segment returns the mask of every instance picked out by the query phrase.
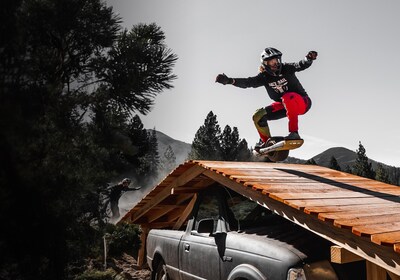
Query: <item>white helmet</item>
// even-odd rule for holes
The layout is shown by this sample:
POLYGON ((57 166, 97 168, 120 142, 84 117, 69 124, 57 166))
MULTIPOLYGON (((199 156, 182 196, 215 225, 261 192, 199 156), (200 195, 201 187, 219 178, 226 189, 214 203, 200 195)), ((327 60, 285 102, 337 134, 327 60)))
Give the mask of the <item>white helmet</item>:
POLYGON ((268 47, 266 48, 265 48, 261 54, 261 63, 262 63, 266 60, 273 59, 271 58, 276 58, 281 59, 282 55, 282 53, 278 50, 274 48, 268 47))
POLYGON ((261 58, 260 58, 262 65, 262 66, 269 74, 274 75, 279 75, 281 71, 282 65, 281 59, 282 55, 282 53, 278 50, 274 48, 270 47, 266 47, 261 54, 261 58), (273 58, 277 58, 278 62, 278 70, 273 71, 269 66, 265 63, 264 62, 269 60, 273 58))

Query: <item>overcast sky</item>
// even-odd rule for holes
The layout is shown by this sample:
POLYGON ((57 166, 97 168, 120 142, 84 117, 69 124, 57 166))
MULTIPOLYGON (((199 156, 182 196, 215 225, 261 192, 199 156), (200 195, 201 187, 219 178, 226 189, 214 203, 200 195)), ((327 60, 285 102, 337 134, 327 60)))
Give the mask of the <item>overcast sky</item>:
MULTIPOLYGON (((276 1, 260 0, 196 0, 106 0, 122 18, 123 24, 128 29, 138 23, 157 23, 165 33, 167 45, 179 58, 173 72, 179 77, 173 82, 174 88, 164 92, 156 98, 153 110, 146 116, 140 116, 146 128, 154 128, 178 140, 191 143, 197 130, 203 123, 209 111, 213 110, 222 129, 227 125, 238 128, 240 136, 252 146, 258 141, 258 135, 252 122, 252 116, 256 109, 272 103, 263 87, 244 89, 214 83, 217 73, 225 73, 231 77, 249 77, 257 74, 262 50, 269 45, 278 49, 283 53, 283 62, 299 62, 311 49, 319 52, 318 58, 311 67, 297 75, 313 102, 311 110, 299 120, 299 133, 305 140, 303 147, 291 152, 291 156, 308 159, 332 147, 343 147, 356 151, 360 140, 366 149, 368 158, 400 167, 400 93, 398 87, 400 80, 400 15, 400 0, 335 0, 276 1)), ((288 135, 286 119, 270 122, 271 134, 276 135, 288 135)))

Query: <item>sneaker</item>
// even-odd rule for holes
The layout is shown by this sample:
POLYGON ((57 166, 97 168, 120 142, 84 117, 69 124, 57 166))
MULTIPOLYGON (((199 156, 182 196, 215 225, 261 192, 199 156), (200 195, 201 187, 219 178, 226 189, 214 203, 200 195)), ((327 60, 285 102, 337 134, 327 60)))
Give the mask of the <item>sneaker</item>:
POLYGON ((288 136, 285 137, 285 140, 300 140, 301 138, 299 134, 297 133, 299 132, 290 132, 288 136))
POLYGON ((258 143, 255 144, 254 150, 258 152, 261 151, 259 150, 266 147, 266 142, 263 142, 261 138, 258 143))

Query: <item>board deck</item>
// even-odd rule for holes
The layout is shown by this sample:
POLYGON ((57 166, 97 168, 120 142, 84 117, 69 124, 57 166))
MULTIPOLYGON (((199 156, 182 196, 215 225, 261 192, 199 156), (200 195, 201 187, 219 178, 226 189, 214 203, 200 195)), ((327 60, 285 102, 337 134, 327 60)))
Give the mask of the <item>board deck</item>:
POLYGON ((297 140, 283 140, 273 145, 263 148, 259 150, 259 154, 263 155, 267 153, 275 151, 290 150, 298 148, 302 146, 304 142, 304 140, 303 139, 299 139, 297 140))

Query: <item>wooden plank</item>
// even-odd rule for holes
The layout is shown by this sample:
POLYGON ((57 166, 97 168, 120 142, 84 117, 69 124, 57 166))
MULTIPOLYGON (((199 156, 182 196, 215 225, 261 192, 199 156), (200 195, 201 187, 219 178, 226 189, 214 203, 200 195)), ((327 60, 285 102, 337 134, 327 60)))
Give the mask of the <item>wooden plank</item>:
POLYGON ((185 209, 182 213, 178 220, 175 224, 173 228, 174 229, 179 229, 188 218, 195 204, 197 198, 197 194, 195 194, 185 209))
POLYGON ((174 205, 162 205, 162 207, 163 208, 155 209, 155 207, 152 208, 147 215, 147 219, 149 223, 156 221, 156 220, 165 215, 169 212, 173 210, 178 206, 174 205))
MULTIPOLYGON (((341 206, 316 206, 306 207, 304 210, 305 213, 314 215, 318 215, 319 213, 334 212, 340 212, 344 211, 353 210, 354 209, 354 205, 345 205, 341 206)), ((382 204, 360 204, 356 207, 361 210, 365 210, 374 211, 382 209, 382 204)), ((397 208, 400 206, 396 203, 387 202, 389 203, 385 204, 385 208, 397 208)))
POLYGON ((357 255, 352 253, 345 249, 339 246, 331 246, 331 262, 339 264, 343 264, 352 262, 364 260, 363 258, 357 255))
POLYGON ((296 200, 297 199, 290 200, 286 200, 285 203, 286 204, 296 209, 303 210, 307 207, 316 206, 335 206, 333 205, 341 206, 350 205, 369 204, 367 203, 376 204, 384 204, 388 202, 383 199, 379 198, 361 198, 357 199, 351 198, 345 198, 341 199, 318 199, 300 200, 302 199, 296 200))
POLYGON ((352 232, 357 235, 360 236, 370 237, 371 235, 381 233, 385 233, 395 231, 400 231, 400 222, 394 222, 390 223, 386 223, 374 224, 364 225, 366 224, 355 226, 352 228, 352 232))
POLYGON ((379 215, 371 217, 359 217, 351 219, 339 219, 334 221, 334 226, 342 228, 351 228, 356 226, 365 225, 376 224, 391 223, 395 223, 400 222, 400 218, 399 215, 392 215, 388 214, 386 215, 379 215))
MULTIPOLYGON (((336 191, 332 192, 325 192, 303 193, 269 193, 269 196, 274 199, 281 201, 290 200, 297 199, 295 200, 306 199, 312 199, 316 200, 323 199, 344 199, 351 198, 355 199, 364 198, 368 198, 372 197, 370 195, 356 192, 352 192, 348 191, 347 192, 339 191, 336 191)), ((263 194, 265 194, 264 191, 263 194)))
POLYGON ((372 242, 373 242, 380 245, 391 246, 395 246, 393 245, 400 242, 400 231, 395 231, 393 232, 381 233, 373 234, 371 237, 372 242))
POLYGON ((373 216, 392 214, 397 215, 395 214, 400 214, 400 210, 398 207, 394 208, 389 208, 383 207, 380 209, 376 211, 372 211, 369 209, 364 210, 358 209, 357 208, 359 207, 356 207, 352 210, 340 212, 326 213, 319 213, 318 218, 324 221, 333 222, 334 220, 345 219, 354 219, 360 217, 369 217, 373 218, 373 216))

